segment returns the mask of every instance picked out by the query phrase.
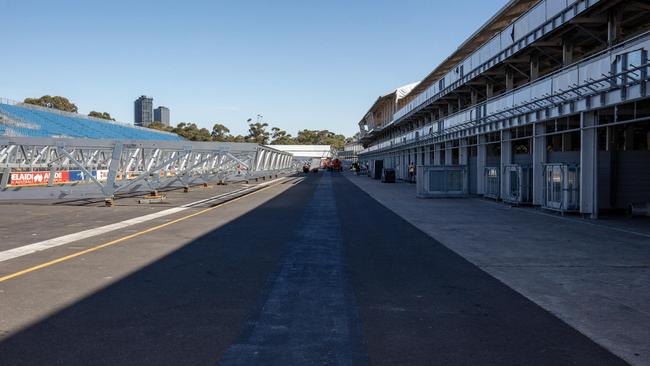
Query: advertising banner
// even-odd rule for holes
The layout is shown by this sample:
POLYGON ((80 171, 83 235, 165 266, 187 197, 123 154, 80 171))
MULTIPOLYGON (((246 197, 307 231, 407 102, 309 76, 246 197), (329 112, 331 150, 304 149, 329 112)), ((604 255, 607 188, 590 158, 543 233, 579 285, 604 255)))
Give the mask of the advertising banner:
POLYGON ((83 181, 85 178, 85 174, 83 171, 77 170, 73 170, 69 171, 69 181, 73 182, 76 181, 83 181))
MULTIPOLYGON (((50 171, 44 171, 42 172, 12 172, 10 178, 10 185, 14 186, 35 185, 39 185, 48 184, 50 176, 50 171)), ((63 183, 69 181, 69 171, 56 171, 54 178, 54 183, 63 183)))
POLYGON ((106 181, 108 178, 108 171, 107 169, 105 170, 97 170, 92 172, 95 177, 101 182, 102 181, 106 181))
MULTIPOLYGON (((69 171, 69 181, 81 181, 85 179, 85 174, 83 171, 77 170, 71 170, 73 171, 69 171)), ((91 172, 92 176, 99 180, 100 182, 102 181, 106 181, 108 176, 108 170, 94 170, 92 171, 91 172)))

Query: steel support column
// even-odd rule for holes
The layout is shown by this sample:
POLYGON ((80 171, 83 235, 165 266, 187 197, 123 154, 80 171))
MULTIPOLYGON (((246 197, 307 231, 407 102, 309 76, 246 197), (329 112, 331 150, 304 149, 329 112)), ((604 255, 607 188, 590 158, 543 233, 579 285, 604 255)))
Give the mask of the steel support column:
POLYGON ((505 170, 505 166, 512 163, 512 149, 511 134, 510 130, 501 130, 501 144, 500 167, 500 172, 501 176, 500 183, 500 196, 504 198, 506 191, 506 182, 504 174, 505 170))
POLYGON ((484 183, 485 175, 485 170, 487 158, 487 154, 486 135, 479 135, 478 138, 476 171, 477 171, 476 177, 477 181, 477 194, 481 195, 485 193, 485 181, 484 183))
POLYGON ((543 191, 544 169, 543 165, 547 160, 546 135, 545 137, 546 129, 546 125, 543 123, 536 123, 533 130, 532 147, 533 174, 532 189, 532 201, 534 205, 542 205, 543 201, 543 191))
POLYGON ((595 127, 597 124, 597 116, 595 112, 583 112, 581 115, 581 138, 580 161, 580 212, 583 214, 589 214, 591 218, 598 218, 598 204, 597 200, 598 192, 597 187, 598 173, 598 154, 597 131, 595 127))

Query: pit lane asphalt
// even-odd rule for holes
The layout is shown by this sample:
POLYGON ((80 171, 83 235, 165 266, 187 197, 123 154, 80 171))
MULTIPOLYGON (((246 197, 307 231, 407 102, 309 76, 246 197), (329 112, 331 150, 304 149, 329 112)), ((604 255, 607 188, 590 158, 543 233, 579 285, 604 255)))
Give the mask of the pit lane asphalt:
POLYGON ((1 323, 5 334, 0 341, 0 365, 45 364, 57 365, 118 364, 225 364, 310 365, 314 364, 447 365, 617 365, 625 363, 597 344, 397 216, 338 174, 318 173, 291 187, 279 186, 242 199, 222 210, 215 210, 139 237, 136 242, 128 242, 0 284, 0 319, 32 315, 31 322, 18 330, 1 323))

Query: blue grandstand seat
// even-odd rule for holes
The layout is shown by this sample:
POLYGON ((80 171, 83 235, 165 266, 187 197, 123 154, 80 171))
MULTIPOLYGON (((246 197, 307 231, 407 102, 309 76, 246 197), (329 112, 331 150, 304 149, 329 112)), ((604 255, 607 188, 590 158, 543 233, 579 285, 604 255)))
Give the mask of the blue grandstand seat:
POLYGON ((43 137, 68 137, 102 139, 166 140, 171 141, 181 140, 180 136, 140 127, 89 118, 85 116, 20 106, 0 103, 0 135, 43 137))

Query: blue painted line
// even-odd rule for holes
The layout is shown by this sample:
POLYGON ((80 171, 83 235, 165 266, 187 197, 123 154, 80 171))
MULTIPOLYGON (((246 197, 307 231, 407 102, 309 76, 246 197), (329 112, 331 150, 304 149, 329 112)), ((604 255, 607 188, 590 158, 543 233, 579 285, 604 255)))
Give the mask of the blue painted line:
POLYGON ((232 344, 220 362, 223 366, 238 365, 368 365, 368 358, 353 290, 351 286, 343 253, 343 243, 336 205, 332 191, 332 182, 329 174, 325 174, 318 184, 313 197, 306 208, 293 240, 289 244, 287 253, 282 260, 276 277, 270 284, 267 297, 257 317, 249 322, 247 329, 237 342, 232 344))

